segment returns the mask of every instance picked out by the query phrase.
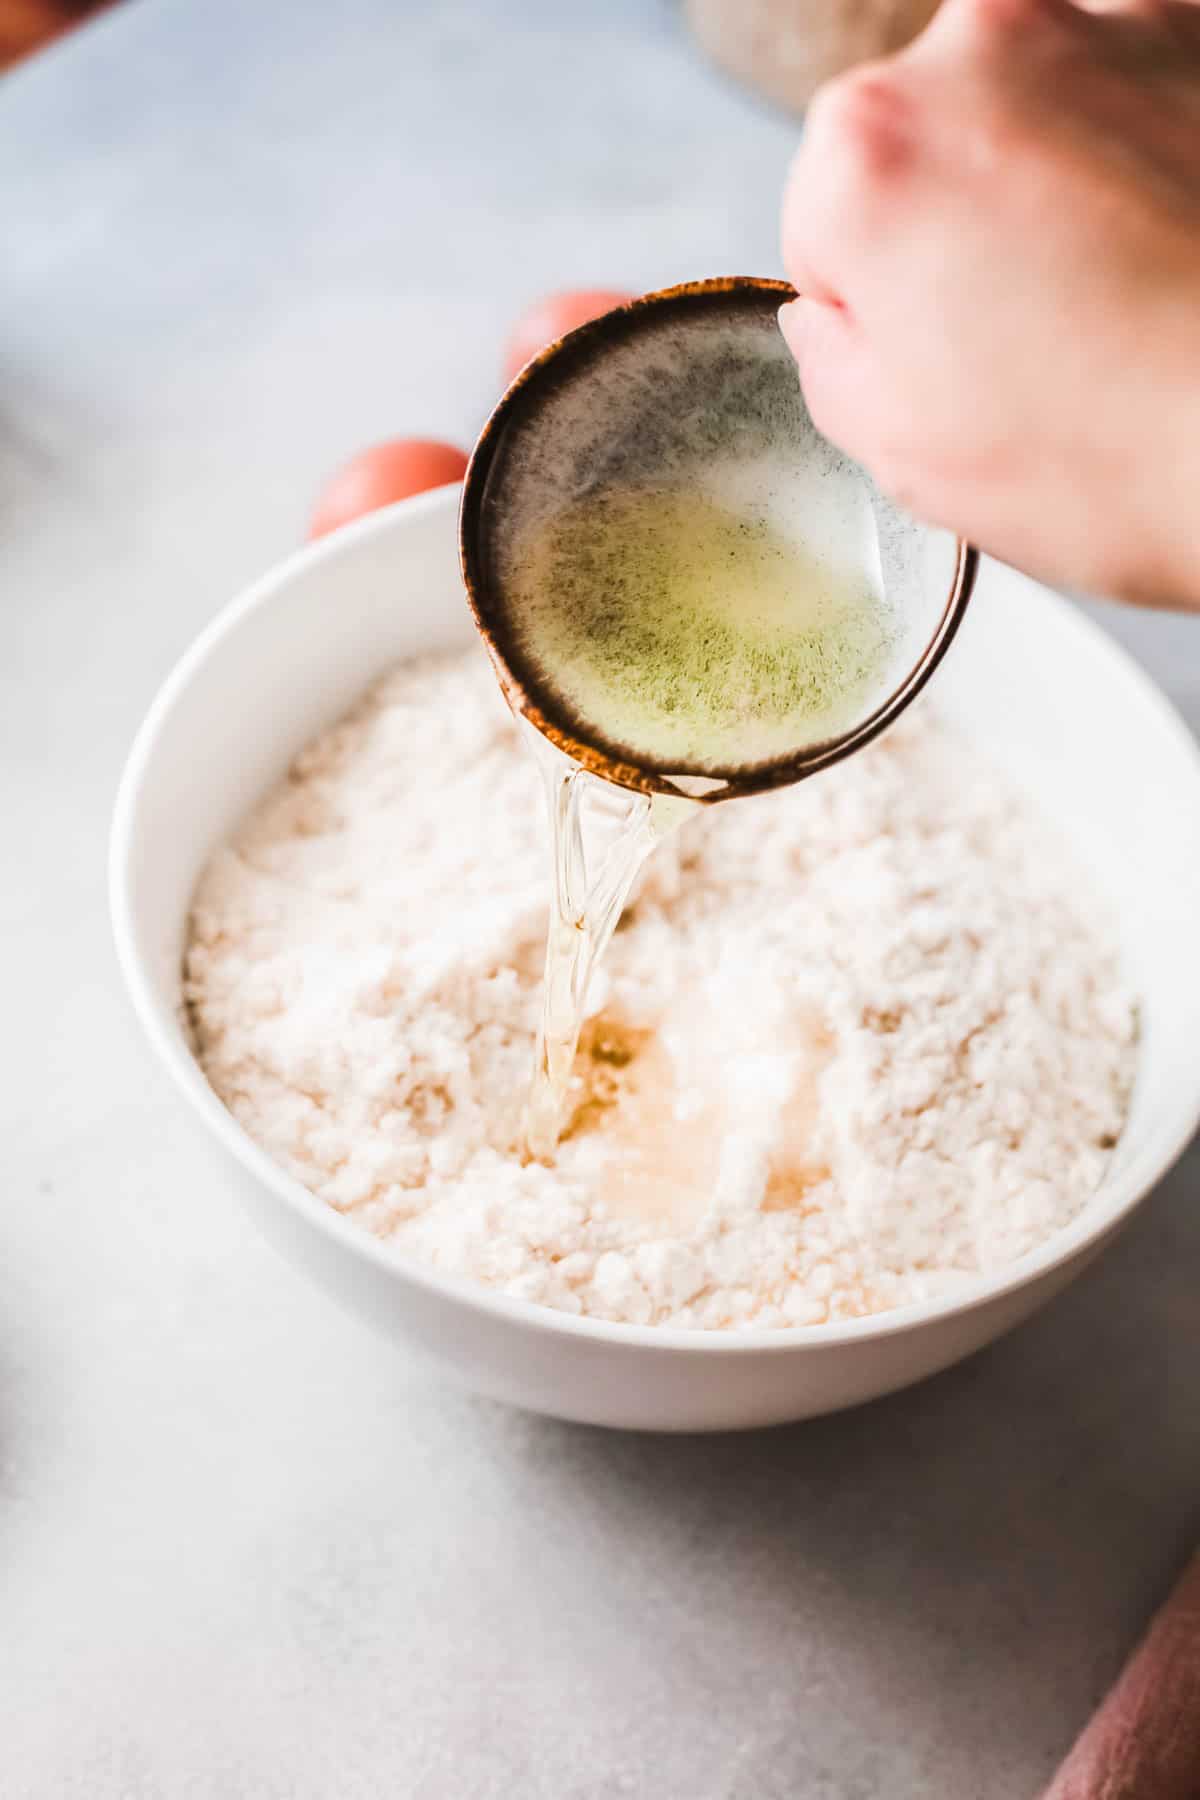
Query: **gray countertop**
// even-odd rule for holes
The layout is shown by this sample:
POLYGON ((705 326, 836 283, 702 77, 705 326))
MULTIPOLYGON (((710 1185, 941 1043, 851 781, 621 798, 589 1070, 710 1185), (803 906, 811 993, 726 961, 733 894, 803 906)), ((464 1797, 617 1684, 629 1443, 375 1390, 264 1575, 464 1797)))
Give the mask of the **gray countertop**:
MULTIPOLYGON (((354 1800, 653 1796, 657 1800, 1023 1800, 1036 1792, 1103 1689, 1196 1533, 1200 1466, 1200 1161, 1194 1148, 1111 1252, 1046 1314, 968 1364, 905 1395, 835 1419, 741 1438, 657 1440, 565 1427, 457 1394, 343 1316, 269 1253, 219 1184, 129 1019, 110 956, 103 887, 107 818, 123 752, 154 687, 194 632, 239 585, 298 541, 312 490, 345 453, 378 436, 411 431, 469 439, 496 389, 500 338, 514 310, 547 285, 646 285, 731 269, 774 271, 776 198, 795 132, 704 67, 663 2, 142 0, 112 13, 0 83, 0 566, 8 648, 0 662, 5 875, 0 885, 6 1190, 0 1225, 0 1789, 8 1800, 354 1800)), ((1200 725, 1200 621, 1104 615, 1200 725)))

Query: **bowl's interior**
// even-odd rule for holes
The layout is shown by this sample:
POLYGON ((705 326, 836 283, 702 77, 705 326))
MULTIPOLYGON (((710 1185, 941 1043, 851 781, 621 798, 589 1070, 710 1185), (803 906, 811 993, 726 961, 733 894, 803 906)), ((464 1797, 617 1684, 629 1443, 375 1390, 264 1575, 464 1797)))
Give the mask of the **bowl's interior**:
MULTIPOLYGON (((114 835, 114 894, 119 942, 144 1018, 169 1058, 189 1057, 180 1014, 180 965, 190 895, 206 858, 307 740, 341 713, 371 679, 404 655, 471 643, 474 633, 460 585, 456 554, 456 488, 405 503, 295 557, 217 619, 168 681, 142 731, 123 786, 114 835)), ((1067 604, 1007 569, 986 564, 962 630, 931 690, 931 700, 1030 791, 1117 913, 1127 968, 1143 1004, 1139 1073, 1129 1124, 1103 1187, 1087 1211, 1092 1235, 1126 1210, 1187 1139, 1200 1109, 1200 999, 1195 942, 1200 911, 1200 752, 1166 701, 1115 646, 1067 604)))

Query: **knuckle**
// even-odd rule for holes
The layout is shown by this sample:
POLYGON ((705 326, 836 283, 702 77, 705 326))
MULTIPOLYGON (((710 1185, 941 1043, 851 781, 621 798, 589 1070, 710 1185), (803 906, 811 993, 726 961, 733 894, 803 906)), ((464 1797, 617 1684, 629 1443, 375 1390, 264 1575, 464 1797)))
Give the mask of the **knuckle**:
POLYGON ((821 142, 852 161, 861 170, 875 177, 895 175, 910 162, 913 146, 913 119, 910 101, 886 65, 864 65, 826 85, 812 101, 809 128, 821 142))

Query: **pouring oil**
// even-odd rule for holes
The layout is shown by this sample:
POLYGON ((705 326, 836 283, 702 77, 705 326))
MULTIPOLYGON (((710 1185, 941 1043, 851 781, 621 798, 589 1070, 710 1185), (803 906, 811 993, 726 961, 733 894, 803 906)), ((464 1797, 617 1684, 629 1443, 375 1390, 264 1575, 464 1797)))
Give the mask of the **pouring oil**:
POLYGON ((524 1121, 525 1153, 533 1160, 552 1162, 563 1128, 591 976, 603 956, 640 868, 657 845, 677 828, 696 803, 664 795, 648 796, 619 789, 582 769, 530 727, 528 739, 542 774, 550 819, 552 886, 540 1022, 533 1075, 524 1121))
POLYGON ((564 507, 526 536, 514 573, 512 616, 522 650, 578 719, 581 739, 617 748, 627 761, 665 773, 678 768, 679 798, 621 790, 582 769, 530 727, 527 733, 543 776, 551 825, 552 890, 541 1021, 525 1122, 525 1151, 533 1160, 552 1161, 562 1132, 590 979, 607 946, 638 872, 657 844, 684 820, 705 770, 726 772, 821 742, 869 712, 874 690, 885 690, 896 639, 894 618, 867 556, 823 561, 778 529, 761 510, 724 504, 707 492, 687 490, 603 490, 564 507))

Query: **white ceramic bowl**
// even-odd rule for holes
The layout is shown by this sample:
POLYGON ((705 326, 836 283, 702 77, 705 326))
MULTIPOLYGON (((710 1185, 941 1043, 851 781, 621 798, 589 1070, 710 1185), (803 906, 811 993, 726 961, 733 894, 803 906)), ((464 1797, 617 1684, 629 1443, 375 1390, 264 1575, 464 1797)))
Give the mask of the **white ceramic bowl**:
POLYGON ((707 1333, 616 1325, 567 1316, 404 1261, 289 1178, 249 1139, 208 1087, 181 1027, 180 962, 190 895, 204 861, 300 748, 396 658, 471 641, 472 631, 456 565, 456 489, 444 489, 377 514, 287 561, 223 611, 170 675, 137 737, 120 790, 112 836, 111 891, 117 949, 134 1003, 154 1048, 213 1138, 267 1233, 335 1295, 479 1390, 549 1414, 615 1426, 683 1430, 747 1427, 803 1418, 875 1397, 949 1365, 1026 1317, 1086 1266, 1183 1148, 1200 1117, 1200 753, 1168 703, 1117 647, 1070 606, 1010 571, 990 565, 933 692, 965 732, 1030 789, 1118 911, 1129 972, 1143 999, 1143 1038, 1133 1112, 1102 1189, 1072 1226, 1035 1253, 955 1295, 866 1319, 806 1329, 707 1333))

